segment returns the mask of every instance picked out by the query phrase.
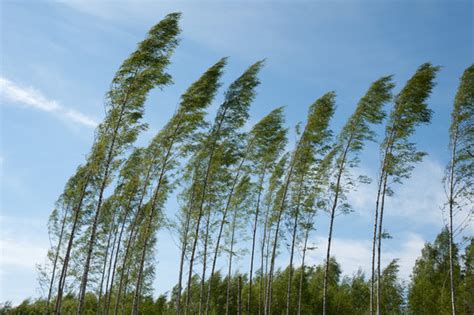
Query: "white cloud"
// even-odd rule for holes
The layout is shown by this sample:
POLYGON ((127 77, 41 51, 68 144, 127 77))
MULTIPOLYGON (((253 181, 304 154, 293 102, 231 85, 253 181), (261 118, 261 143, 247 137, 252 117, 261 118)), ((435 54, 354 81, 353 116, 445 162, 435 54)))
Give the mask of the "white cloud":
MULTIPOLYGON (((410 219, 410 223, 421 224, 426 224, 440 226, 443 222, 442 213, 440 209, 445 201, 445 195, 442 180, 444 173, 444 167, 438 162, 428 157, 422 162, 416 166, 411 177, 405 180, 403 185, 394 185, 393 189, 395 193, 392 197, 387 197, 384 216, 391 217, 396 217, 404 219, 410 219)), ((376 186, 376 175, 373 169, 371 172, 366 169, 362 169, 360 173, 368 175, 374 180, 370 185, 359 185, 358 190, 349 195, 349 200, 355 210, 361 215, 371 217, 375 206, 376 186)))
POLYGON ((35 270, 35 265, 45 260, 47 249, 42 246, 32 242, 20 241, 10 238, 6 239, 0 239, 0 270, 4 271, 10 268, 21 268, 31 270, 35 270))
MULTIPOLYGON (((344 274, 350 275, 354 273, 360 268, 365 272, 366 276, 370 276, 372 251, 372 242, 369 240, 342 238, 333 238, 331 249, 332 254, 341 266, 344 274)), ((418 258, 425 243, 424 239, 418 234, 409 232, 406 238, 397 248, 386 247, 382 253, 382 268, 394 259, 399 259, 400 271, 400 277, 404 280, 408 280, 417 258, 418 258)), ((309 264, 321 264, 326 254, 326 247, 327 239, 323 237, 317 237, 315 240, 316 249, 308 253, 308 260, 309 264)))
POLYGON ((0 94, 1 98, 18 104, 53 114, 60 118, 89 127, 94 127, 98 124, 94 119, 74 109, 68 108, 63 106, 56 101, 49 99, 36 89, 19 85, 11 81, 4 77, 0 77, 0 94))

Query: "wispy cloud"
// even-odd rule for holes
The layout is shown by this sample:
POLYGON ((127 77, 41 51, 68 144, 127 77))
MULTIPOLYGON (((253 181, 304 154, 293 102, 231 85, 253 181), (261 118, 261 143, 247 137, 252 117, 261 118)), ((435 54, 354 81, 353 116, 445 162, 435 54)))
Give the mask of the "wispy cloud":
MULTIPOLYGON (((443 166, 437 161, 429 157, 422 162, 415 166, 415 170, 410 178, 405 180, 403 185, 394 185, 394 189, 395 193, 393 197, 387 198, 386 213, 385 215, 389 217, 397 217, 401 219, 410 219, 412 223, 424 225, 440 226, 443 222, 441 208, 445 200, 445 195, 442 182, 444 171, 443 166)), ((371 218, 373 214, 374 201, 377 191, 376 183, 377 177, 375 170, 366 168, 360 170, 360 174, 369 175, 374 181, 369 185, 359 185, 358 190, 350 194, 349 200, 358 214, 371 218)), ((358 171, 355 175, 359 175, 358 171)))
POLYGON ((0 76, 0 97, 5 100, 18 104, 46 112, 50 113, 60 118, 89 127, 93 127, 97 126, 96 120, 74 109, 63 106, 58 101, 49 99, 38 90, 34 88, 22 86, 13 82, 6 78, 0 76))
MULTIPOLYGON (((339 238, 333 240, 332 250, 333 254, 341 265, 344 273, 349 275, 355 273, 358 269, 362 269, 366 275, 370 276, 371 265, 372 243, 368 240, 339 238)), ((408 233, 406 237, 398 248, 390 248, 385 251, 382 256, 382 266, 385 266, 394 259, 399 259, 400 271, 400 277, 404 280, 408 280, 417 258, 420 254, 425 242, 421 235, 414 233, 408 233)), ((309 253, 308 262, 311 264, 321 264, 325 255, 326 248, 325 244, 327 239, 323 237, 317 237, 315 243, 316 249, 309 253)))

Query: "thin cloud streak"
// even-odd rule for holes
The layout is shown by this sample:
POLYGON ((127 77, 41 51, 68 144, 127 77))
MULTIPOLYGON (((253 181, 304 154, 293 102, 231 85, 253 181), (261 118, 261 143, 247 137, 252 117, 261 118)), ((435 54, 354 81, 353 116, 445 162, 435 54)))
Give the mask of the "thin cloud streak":
POLYGON ((56 101, 49 99, 36 89, 29 87, 25 87, 17 84, 4 77, 0 77, 0 98, 6 100, 32 108, 53 114, 60 118, 89 127, 96 127, 98 123, 92 118, 74 109, 68 108, 63 106, 56 101))

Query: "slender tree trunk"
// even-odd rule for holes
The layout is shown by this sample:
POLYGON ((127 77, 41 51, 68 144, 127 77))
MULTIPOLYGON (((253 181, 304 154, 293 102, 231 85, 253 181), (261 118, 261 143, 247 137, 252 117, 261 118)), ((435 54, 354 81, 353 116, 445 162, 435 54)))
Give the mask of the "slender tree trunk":
POLYGON ((59 253, 61 248, 62 240, 66 223, 67 216, 69 213, 70 208, 69 205, 66 209, 61 225, 60 233, 57 246, 56 247, 55 255, 53 264, 53 268, 49 287, 47 300, 46 305, 46 314, 50 314, 49 306, 52 294, 57 266, 58 261, 59 257, 59 253))
POLYGON ((370 315, 374 315, 375 285, 375 268, 376 248, 377 232, 378 228, 379 212, 379 208, 380 198, 381 194, 384 175, 384 170, 382 169, 381 175, 379 179, 375 210, 374 227, 372 247, 372 251, 371 274, 370 298, 370 315))
POLYGON ((130 207, 131 199, 130 202, 128 206, 120 228, 119 237, 117 243, 117 247, 113 266, 111 276, 110 286, 108 292, 109 292, 104 313, 104 315, 107 315, 109 311, 113 290, 115 275, 117 271, 117 266, 119 259, 120 249, 122 241, 122 238, 125 227, 126 222, 131 208, 130 207))
POLYGON ((456 299, 454 277, 454 255, 453 251, 454 243, 453 217, 454 205, 454 195, 455 183, 454 174, 456 158, 457 134, 457 129, 454 137, 451 163, 450 167, 449 192, 449 244, 450 276, 450 286, 452 315, 456 315, 456 299))
POLYGON ((301 266, 301 272, 298 293, 298 303, 297 314, 300 315, 301 313, 302 290, 303 286, 304 279, 305 273, 305 258, 307 250, 307 242, 309 237, 309 233, 310 229, 309 228, 306 230, 303 248, 303 252, 301 266))
POLYGON ((305 178, 305 174, 303 174, 300 181, 300 185, 298 189, 297 205, 295 211, 295 215, 293 227, 292 240, 290 255, 289 272, 288 276, 287 293, 286 314, 289 315, 290 313, 292 284, 293 270, 294 248, 295 248, 296 240, 298 225, 299 213, 299 209, 301 201, 302 190, 303 190, 302 186, 304 182, 305 178))
MULTIPOLYGON (((183 233, 183 237, 181 249, 180 264, 178 284, 178 288, 176 306, 176 314, 179 315, 181 310, 180 311, 181 302, 182 280, 183 273, 184 267, 184 262, 188 239, 188 235, 190 226, 191 216, 191 208, 189 208, 186 214, 185 225, 183 233)), ((193 184, 190 205, 194 204, 195 188, 194 184, 193 184)), ((193 179, 192 183, 194 183, 194 178, 193 179)))
POLYGON ((327 315, 327 296, 329 275, 330 255, 332 237, 334 221, 335 217, 335 213, 337 209, 339 198, 341 182, 342 177, 348 152, 351 145, 352 139, 352 134, 347 143, 343 152, 338 170, 337 180, 336 181, 335 194, 330 214, 330 222, 328 240, 327 250, 326 257, 324 278, 323 287, 323 315, 327 315))
POLYGON ((196 223, 195 231, 195 235, 192 247, 189 267, 188 282, 187 287, 186 306, 186 310, 189 309, 189 305, 191 297, 191 284, 193 268, 198 239, 199 239, 199 230, 202 217, 204 214, 204 204, 207 186, 210 178, 211 172, 211 166, 213 159, 215 147, 215 143, 213 147, 212 146, 210 157, 207 165, 206 174, 204 179, 201 198, 200 203, 199 211, 196 223))
MULTIPOLYGON (((224 209, 220 223, 219 231, 215 247, 210 276, 212 278, 214 274, 221 240, 223 232, 223 229, 226 223, 226 219, 228 211, 229 211, 234 192, 240 177, 240 173, 245 162, 248 154, 252 146, 251 142, 247 147, 248 148, 243 157, 238 167, 229 193, 227 198, 226 205, 224 209)), ((208 315, 210 310, 209 309, 209 305, 212 292, 211 289, 211 282, 209 282, 206 303, 206 315, 208 315)))
POLYGON ((292 284, 293 270, 294 246, 295 248, 297 230, 298 226, 299 211, 297 208, 295 215, 293 227, 292 240, 290 255, 290 262, 288 268, 289 272, 288 273, 287 293, 286 310, 286 314, 289 315, 290 313, 292 284))
POLYGON ((103 265, 101 279, 99 288, 98 301, 96 310, 96 314, 98 315, 99 313, 102 297, 103 287, 107 265, 109 252, 110 250, 110 245, 112 238, 112 234, 114 234, 114 229, 113 225, 115 224, 115 211, 112 218, 111 226, 112 225, 108 236, 106 249, 105 252, 104 263, 103 265))
MULTIPOLYGON (((116 297, 114 308, 114 315, 118 314, 119 303, 121 303, 122 293, 124 290, 124 286, 125 278, 128 277, 128 273, 125 272, 129 258, 131 247, 132 249, 135 239, 138 225, 139 225, 138 221, 140 220, 140 215, 141 214, 137 213, 132 223, 130 231, 127 239, 126 244, 124 255, 122 259, 122 265, 120 271, 119 278, 119 284, 116 297)), ((141 209, 136 211, 141 213, 141 209)))
MULTIPOLYGON (((382 165, 378 182, 378 187, 376 201, 374 227, 373 239, 372 250, 371 278, 370 295, 370 315, 374 315, 374 309, 375 274, 375 267, 376 247, 377 233, 379 221, 379 210, 380 198, 382 194, 384 179, 387 175, 386 173, 387 161, 387 157, 390 152, 391 154, 392 139, 395 129, 392 125, 390 132, 383 156, 382 165)), ((377 299, 376 303, 378 306, 379 302, 377 299)))
MULTIPOLYGON (((127 239, 126 244, 124 255, 120 272, 120 279, 114 307, 114 315, 118 315, 118 306, 121 299, 121 293, 122 295, 124 277, 125 269, 133 242, 137 226, 138 226, 141 215, 143 203, 147 191, 151 173, 152 169, 153 162, 148 167, 144 182, 144 185, 142 189, 140 198, 139 202, 137 206, 137 210, 131 224, 129 235, 127 239)), ((154 162, 155 157, 153 155, 153 160, 154 162)))
POLYGON ((377 301, 376 314, 379 315, 381 314, 381 247, 382 243, 383 225, 382 226, 383 220, 384 206, 387 184, 387 179, 388 175, 386 174, 384 178, 381 203, 380 210, 380 215, 378 227, 378 235, 377 258, 377 301))
POLYGON ((79 302, 77 312, 78 315, 81 315, 83 309, 85 296, 87 288, 88 276, 93 250, 95 244, 96 232, 98 224, 98 220, 101 210, 104 192, 106 187, 109 176, 110 169, 113 158, 113 153, 115 148, 115 144, 118 131, 122 121, 125 109, 125 105, 128 99, 128 91, 121 106, 120 114, 116 125, 113 130, 112 137, 111 145, 108 149, 107 156, 104 173, 100 187, 99 193, 99 197, 93 221, 90 239, 89 240, 87 253, 81 285, 79 293, 79 302))
POLYGON ((108 313, 108 302, 110 297, 111 291, 112 290, 109 290, 110 279, 112 271, 112 267, 115 263, 115 256, 114 256, 116 248, 118 249, 117 247, 118 225, 115 230, 114 237, 112 244, 112 249, 109 263, 108 267, 105 290, 105 295, 104 297, 105 299, 102 313, 105 315, 108 313))
POLYGON ((259 315, 261 314, 261 309, 263 305, 264 314, 266 314, 267 281, 268 273, 268 261, 270 244, 269 243, 270 238, 269 235, 271 234, 268 227, 270 211, 271 207, 271 203, 268 203, 265 215, 264 228, 262 239, 261 248, 261 266, 262 278, 260 283, 259 302, 259 315))
MULTIPOLYGON (((263 190, 263 184, 265 176, 265 169, 260 178, 257 200, 255 215, 253 230, 252 241, 252 245, 250 262, 249 279, 249 287, 247 307, 247 314, 251 314, 252 287, 253 283, 253 274, 254 256, 256 240, 256 234, 259 216, 260 204, 261 195, 263 190)), ((263 267, 262 270, 263 272, 263 267)))
POLYGON ((294 165, 294 161, 293 159, 285 184, 283 194, 280 204, 280 208, 278 214, 275 230, 275 234, 273 242, 273 247, 271 256, 270 267, 270 271, 268 277, 268 286, 266 302, 266 314, 271 314, 272 296, 272 284, 275 262, 279 232, 282 216, 285 206, 286 199, 293 171, 294 165))
MULTIPOLYGON (((108 166, 107 168, 101 185, 98 204, 96 210, 93 221, 92 227, 91 236, 89 240, 86 260, 84 270, 83 276, 81 282, 79 297, 79 302, 77 311, 77 315, 81 315, 82 314, 87 286, 89 269, 90 267, 90 263, 95 242, 97 226, 98 226, 98 220, 102 203, 102 199, 105 188, 108 175, 108 166)), ((111 155, 108 156, 111 158, 111 155)), ((111 161, 111 159, 108 160, 111 161)))
MULTIPOLYGON (((114 238, 113 245, 107 278, 106 285, 106 289, 107 293, 106 296, 106 300, 104 306, 103 314, 106 315, 109 313, 111 298, 113 291, 114 282, 117 266, 119 259, 120 249, 122 240, 123 232, 124 231, 126 222, 131 210, 131 205, 135 196, 136 190, 134 190, 130 197, 126 206, 124 216, 120 226, 120 230, 117 241, 117 236, 118 226, 117 226, 114 238), (108 281, 110 276, 110 282, 108 281), (113 256, 115 252, 115 257, 113 256)), ((119 224, 119 221, 116 223, 119 224)))
POLYGON ((175 139, 176 133, 179 127, 179 123, 168 148, 165 156, 156 188, 153 197, 150 209, 150 213, 148 218, 148 222, 145 231, 143 248, 141 254, 139 265, 139 270, 137 278, 135 295, 134 296, 132 312, 133 315, 138 315, 139 309, 140 297, 142 281, 145 258, 149 240, 151 236, 151 228, 153 224, 153 220, 155 213, 156 204, 158 200, 159 193, 160 193, 169 160, 175 139))
POLYGON ((233 220, 232 218, 231 238, 229 256, 228 270, 227 281, 226 303, 226 315, 229 315, 230 299, 230 291, 232 276, 232 265, 233 255, 234 255, 233 251, 235 232, 237 217, 237 207, 234 211, 233 220))
POLYGON ((61 313, 62 298, 65 282, 67 275, 67 271, 71 254, 73 243, 75 236, 79 219, 79 215, 81 210, 86 191, 88 186, 89 176, 86 179, 85 183, 80 195, 79 200, 78 206, 75 208, 74 213, 75 213, 73 223, 71 230, 71 233, 69 238, 62 269, 61 274, 59 280, 57 296, 55 305, 55 309, 54 313, 58 315, 61 313))
MULTIPOLYGON (((203 258, 203 262, 201 279, 200 284, 199 306, 199 314, 202 315, 204 310, 204 302, 205 282, 207 266, 207 260, 208 246, 210 231, 211 213, 210 208, 207 215, 206 224, 206 226, 204 239, 203 258)), ((212 277, 211 275, 209 282, 211 282, 212 281, 212 277)))
MULTIPOLYGON (((211 168, 214 156, 215 151, 217 144, 215 139, 211 139, 213 140, 212 144, 210 148, 210 154, 208 162, 206 168, 205 176, 204 178, 198 216, 197 219, 195 231, 195 236, 192 248, 190 262, 188 278, 187 292, 186 303, 186 308, 188 310, 191 296, 191 288, 192 272, 194 260, 197 244, 199 237, 199 232, 200 224, 203 214, 207 187, 210 180, 211 172, 211 168)), ((225 107, 223 112, 216 126, 216 129, 212 130, 210 135, 211 137, 219 135, 223 121, 224 122, 228 108, 229 107, 225 107)))
POLYGON ((242 314, 242 297, 241 299, 242 293, 242 277, 240 274, 238 277, 238 288, 237 305, 237 314, 240 315, 242 314))

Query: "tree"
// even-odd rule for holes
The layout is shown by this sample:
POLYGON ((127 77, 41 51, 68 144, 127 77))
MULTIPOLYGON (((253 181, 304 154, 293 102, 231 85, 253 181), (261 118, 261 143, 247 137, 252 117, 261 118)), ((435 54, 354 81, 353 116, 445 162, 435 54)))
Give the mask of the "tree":
POLYGON ((252 148, 250 152, 251 167, 258 179, 257 190, 257 198, 255 206, 254 221, 252 229, 252 246, 250 259, 248 299, 247 308, 247 314, 251 313, 252 290, 253 282, 253 271, 257 228, 260 217, 261 198, 264 191, 264 184, 267 174, 273 170, 278 159, 281 155, 287 143, 287 131, 283 126, 283 108, 281 107, 274 110, 266 116, 258 123, 255 125, 250 133, 252 148))
POLYGON ((192 85, 181 98, 181 102, 176 113, 162 130, 158 134, 153 140, 147 150, 147 155, 153 157, 150 161, 154 167, 150 181, 156 181, 156 186, 150 201, 148 212, 142 237, 141 253, 139 261, 139 266, 134 299, 133 314, 138 314, 141 285, 146 255, 148 248, 148 242, 154 231, 153 227, 155 218, 155 213, 161 209, 168 195, 172 188, 172 184, 167 174, 177 167, 178 162, 177 158, 186 156, 188 150, 189 142, 193 137, 193 133, 199 128, 204 126, 205 109, 210 105, 216 93, 219 86, 219 82, 226 59, 221 59, 204 73, 199 80, 192 85), (174 148, 181 144, 182 146, 179 151, 175 153, 174 148))
MULTIPOLYGON (((225 98, 223 104, 219 108, 213 125, 207 136, 202 141, 200 146, 191 158, 190 162, 192 166, 189 169, 199 168, 199 177, 195 178, 199 183, 199 194, 192 204, 189 204, 190 209, 196 209, 195 227, 191 249, 189 268, 188 283, 186 299, 186 309, 188 309, 190 304, 191 290, 191 280, 197 244, 199 238, 201 222, 206 210, 205 206, 208 201, 210 188, 212 188, 217 171, 223 164, 222 158, 233 154, 227 150, 228 147, 232 148, 236 140, 237 132, 244 124, 248 117, 248 109, 255 95, 254 89, 259 83, 257 75, 262 65, 261 60, 251 66, 235 81, 230 86, 225 94, 225 98)), ((205 261, 207 252, 207 237, 205 237, 204 261, 205 261)), ((202 312, 202 297, 199 304, 201 314, 202 312)))
POLYGON ((164 71, 170 62, 170 56, 178 44, 177 36, 180 31, 178 25, 180 13, 173 13, 168 15, 150 30, 146 39, 139 44, 138 48, 121 66, 112 82, 112 87, 107 96, 107 112, 105 120, 98 128, 96 141, 93 147, 93 152, 90 157, 90 164, 97 179, 98 184, 96 188, 97 196, 84 268, 79 295, 78 315, 82 312, 87 286, 90 264, 96 240, 97 225, 101 210, 105 188, 108 186, 119 163, 118 159, 146 126, 139 123, 144 111, 143 107, 148 91, 157 86, 162 87, 171 83, 171 76, 164 71))
MULTIPOLYGON (((268 277, 268 288, 266 302, 266 312, 271 314, 272 279, 274 268, 280 230, 280 225, 283 214, 287 207, 287 200, 289 191, 293 189, 292 184, 295 182, 301 185, 295 185, 294 195, 301 194, 300 189, 306 175, 314 161, 314 156, 318 149, 324 148, 331 134, 328 128, 329 121, 334 112, 334 102, 335 94, 330 92, 320 98, 310 106, 306 125, 294 150, 286 176, 285 181, 279 190, 277 199, 278 205, 276 224, 273 241, 273 246, 270 264, 270 271, 268 277), (300 181, 297 182, 295 178, 300 181)), ((292 271, 291 266, 292 258, 290 258, 290 275, 292 271)), ((297 211, 294 214, 297 223, 297 211)), ((291 274, 289 277, 291 282, 291 274)))
POLYGON ((323 303, 323 314, 326 314, 327 302, 327 293, 328 273, 331 244, 334 222, 337 210, 347 213, 347 203, 340 205, 340 201, 345 201, 347 192, 353 189, 353 180, 349 169, 357 167, 359 161, 358 156, 364 145, 365 140, 374 141, 375 134, 370 127, 371 124, 380 124, 386 116, 382 106, 391 99, 391 90, 394 86, 391 80, 391 76, 386 76, 372 83, 366 95, 362 97, 357 106, 355 111, 344 126, 337 139, 334 150, 336 157, 335 178, 331 184, 330 191, 332 195, 331 202, 329 230, 326 258, 326 267, 324 280, 323 303))
POLYGON ((397 183, 401 184, 403 180, 409 178, 414 167, 413 164, 421 161, 425 153, 417 151, 415 143, 410 142, 410 138, 418 125, 430 123, 432 112, 425 103, 431 92, 434 85, 434 79, 439 67, 432 66, 429 62, 421 65, 395 98, 394 107, 391 112, 385 131, 385 138, 381 145, 381 163, 378 181, 378 189, 376 200, 372 254, 372 277, 370 307, 370 313, 373 314, 375 270, 375 257, 377 248, 377 286, 376 313, 379 315, 381 311, 381 251, 382 239, 387 235, 382 229, 383 217, 385 205, 385 196, 393 194, 392 184, 397 183))
POLYGON ((450 275, 451 297, 452 315, 456 314, 456 293, 455 289, 453 247, 455 232, 453 224, 453 218, 457 215, 464 215, 465 217, 461 219, 461 225, 456 228, 458 234, 469 221, 474 214, 474 207, 472 207, 474 199, 474 158, 472 154, 474 151, 474 64, 466 69, 461 79, 460 85, 455 98, 454 107, 451 116, 451 125, 449 130, 450 138, 450 143, 451 159, 446 169, 446 174, 444 178, 448 200, 447 205, 449 216, 449 221, 448 225, 450 241, 450 275), (467 215, 465 214, 463 210, 467 210, 467 215))
MULTIPOLYGON (((421 257, 417 259, 411 277, 411 282, 408 292, 408 309, 410 314, 421 314, 430 313, 435 309, 441 314, 451 314, 452 310, 451 295, 451 291, 449 283, 450 275, 450 238, 449 231, 446 227, 436 238, 433 244, 427 243, 422 250, 421 257)), ((460 272, 460 267, 458 259, 458 249, 456 245, 452 246, 454 278, 455 280, 454 285, 459 288, 460 272)))

